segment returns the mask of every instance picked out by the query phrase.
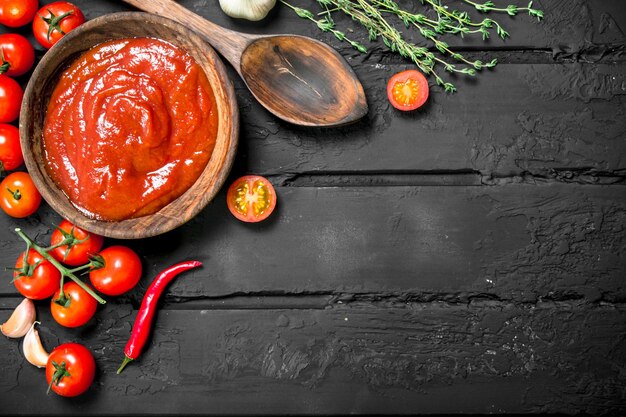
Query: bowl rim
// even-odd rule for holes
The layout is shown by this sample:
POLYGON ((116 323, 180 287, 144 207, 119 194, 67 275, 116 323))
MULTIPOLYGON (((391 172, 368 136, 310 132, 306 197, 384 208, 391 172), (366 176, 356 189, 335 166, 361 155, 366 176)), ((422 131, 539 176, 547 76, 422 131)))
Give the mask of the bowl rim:
MULTIPOLYGON (((105 15, 92 19, 68 33, 45 54, 34 70, 26 87, 20 113, 19 126, 21 143, 26 167, 43 198, 54 211, 80 228, 107 237, 122 239, 136 239, 156 236, 172 230, 182 225, 197 215, 217 194, 224 184, 233 165, 238 144, 239 128, 239 111, 232 81, 228 75, 224 63, 206 39, 182 24, 164 17, 144 12, 119 12, 105 15), (165 40, 184 50, 192 56, 200 53, 206 55, 215 74, 206 74, 209 79, 215 78, 220 83, 211 82, 220 120, 216 143, 209 161, 196 181, 181 195, 153 214, 119 221, 107 221, 88 218, 74 206, 62 190, 55 185, 55 190, 50 189, 49 184, 55 184, 49 177, 45 168, 39 166, 41 161, 36 161, 30 146, 40 139, 31 137, 29 129, 36 121, 29 115, 34 105, 33 95, 39 85, 45 85, 49 77, 57 75, 68 63, 65 58, 72 58, 73 54, 64 57, 62 62, 55 66, 53 60, 57 54, 67 53, 66 46, 84 34, 110 24, 114 21, 119 22, 139 20, 152 24, 164 26, 187 39, 202 50, 190 51, 169 39, 165 40), (211 187, 200 190, 196 189, 201 181, 213 167, 212 163, 220 140, 227 141, 225 153, 211 187), (175 206, 182 201, 189 202, 185 210, 180 210, 175 206), (59 196, 64 196, 65 202, 61 204, 59 196), (223 117, 230 123, 221 123, 223 117), (190 195, 200 191, 201 195, 190 195)), ((87 45, 79 52, 82 53, 104 41, 87 45)), ((49 97, 45 97, 42 105, 47 106, 49 97)), ((123 39, 113 35, 110 39, 123 39)), ((127 38, 139 37, 131 35, 127 38)))

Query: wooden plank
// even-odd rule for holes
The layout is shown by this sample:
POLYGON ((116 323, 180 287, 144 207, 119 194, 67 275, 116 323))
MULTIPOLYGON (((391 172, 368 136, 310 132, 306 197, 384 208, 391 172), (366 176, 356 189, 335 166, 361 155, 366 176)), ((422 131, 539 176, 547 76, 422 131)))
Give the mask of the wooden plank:
MULTIPOLYGON (((550 57, 545 64, 503 64, 475 79, 460 78, 455 81, 460 91, 454 95, 446 94, 434 87, 425 110, 403 115, 389 106, 384 85, 391 74, 411 66, 380 51, 364 56, 341 48, 363 82, 370 107, 369 116, 357 124, 341 129, 305 129, 283 123, 264 110, 252 97, 234 71, 229 71, 235 83, 242 116, 241 143, 237 161, 239 171, 274 175, 319 172, 418 172, 471 170, 488 178, 527 174, 547 177, 594 181, 603 180, 594 174, 622 175, 626 167, 623 156, 626 152, 625 63, 594 65, 577 63, 553 64, 550 57)), ((598 32, 607 43, 616 43, 613 32, 626 25, 622 23, 626 3, 589 0, 582 8, 566 7, 559 1, 546 2, 545 7, 554 7, 554 23, 547 22, 542 28, 559 28, 550 38, 574 55, 578 47, 572 46, 598 32), (576 40, 567 41, 564 33, 572 33, 583 30, 576 40), (586 23, 562 25, 580 18, 586 23)), ((244 23, 225 17, 217 5, 201 1, 182 2, 193 10, 229 27, 258 32, 290 31, 325 38, 317 30, 281 8, 267 22, 259 24, 244 23)), ((111 12, 131 9, 118 1, 88 2, 76 2, 85 8, 90 19, 111 12)), ((521 25, 519 30, 531 37, 523 41, 534 48, 545 48, 545 33, 523 19, 512 19, 521 25)), ((607 49, 593 53, 608 53, 607 49)))
POLYGON ((126 304, 100 310, 92 324, 77 330, 62 329, 51 320, 47 308, 39 307, 43 344, 49 349, 67 340, 80 340, 94 352, 98 367, 96 382, 87 394, 72 400, 47 395, 43 372, 24 362, 17 341, 0 338, 0 364, 5 376, 0 382, 4 414, 174 414, 230 414, 457 413, 557 413, 622 414, 626 409, 626 393, 623 388, 623 370, 626 365, 626 311, 623 306, 588 306, 571 303, 541 303, 523 306, 489 302, 480 304, 454 305, 442 303, 410 304, 393 307, 367 304, 335 307, 324 310, 205 311, 171 310, 158 313, 154 335, 146 352, 121 375, 115 375, 135 313, 126 304))
MULTIPOLYGON (((204 268, 188 274, 173 285, 169 292, 171 296, 189 299, 238 295, 329 294, 338 297, 387 297, 392 300, 458 300, 466 302, 475 296, 533 302, 539 299, 561 299, 582 298, 592 301, 624 301, 626 296, 623 280, 626 270, 624 225, 626 221, 626 188, 622 186, 584 186, 553 184, 452 187, 342 187, 336 188, 278 187, 278 211, 268 220, 259 224, 244 224, 233 218, 226 208, 223 193, 198 216, 184 226, 163 236, 128 243, 142 255, 146 266, 143 281, 130 297, 138 299, 158 270, 183 259, 196 258, 204 263, 204 268)), ((0 265, 10 266, 24 246, 10 230, 18 225, 45 244, 57 217, 44 208, 39 215, 26 220, 14 220, 0 215, 0 265)), ((0 281, 0 294, 15 294, 8 270, 0 281)))
MULTIPOLYGON (((534 5, 545 11, 545 19, 540 23, 523 13, 514 18, 495 14, 484 15, 472 13, 475 19, 481 19, 488 16, 499 21, 511 35, 507 40, 503 41, 497 37, 484 41, 479 37, 461 37, 451 36, 445 39, 452 47, 473 50, 497 50, 530 49, 545 51, 556 57, 565 58, 577 57, 600 58, 614 49, 622 47, 625 43, 626 7, 623 2, 599 0, 535 0, 534 5)), ((345 55, 353 55, 355 50, 329 33, 323 33, 313 24, 299 18, 285 6, 279 4, 263 22, 250 22, 230 18, 223 13, 217 4, 206 0, 181 0, 181 4, 200 15, 225 27, 244 32, 269 34, 278 33, 295 33, 313 37, 330 44, 345 55)), ((367 33, 360 26, 341 14, 334 14, 338 29, 348 33, 351 38, 360 41, 370 49, 369 54, 377 59, 388 53, 379 41, 369 43, 367 33)), ((88 0, 75 0, 75 4, 83 11, 88 20, 105 14, 135 10, 118 0, 102 0, 95 2, 88 0)), ((399 5, 423 13, 424 7, 410 0, 399 0, 399 5)), ((422 39, 412 30, 405 30, 400 22, 398 26, 407 37, 425 45, 422 39)), ((317 5, 313 1, 293 0, 294 4, 316 10, 317 5)), ((473 9, 450 1, 450 5, 471 13, 473 9)), ((11 30, 30 36, 29 26, 11 30)), ((53 0, 40 1, 41 6, 52 2, 53 0)), ((36 47, 41 54, 45 51, 35 42, 36 47)), ((0 26, 0 33, 9 30, 0 26)), ((508 2, 520 4, 525 2, 508 2)))
POLYGON ((602 172, 615 173, 626 168, 626 126, 625 65, 502 65, 474 80, 458 80, 459 92, 452 96, 433 87, 426 110, 402 115, 388 104, 385 87, 386 78, 407 66, 382 66, 364 62, 355 67, 364 85, 370 107, 369 117, 354 125, 340 129, 326 130, 297 128, 278 121, 266 112, 255 111, 258 106, 239 85, 238 95, 243 117, 240 151, 242 170, 273 175, 284 173, 321 172, 421 172, 451 170, 474 170, 488 177, 496 177, 527 174, 558 178, 563 171, 602 172))
MULTIPOLYGON (((535 0, 535 7, 545 11, 545 19, 540 23, 522 12, 516 18, 510 18, 506 15, 472 13, 478 21, 487 16, 499 21, 512 36, 505 41, 494 38, 485 42, 478 38, 448 37, 447 42, 454 47, 461 46, 465 48, 488 49, 550 49, 556 54, 587 50, 591 44, 625 44, 624 31, 626 27, 626 7, 623 2, 599 0, 535 0)), ((299 18, 285 6, 279 4, 266 20, 256 23, 230 18, 224 15, 216 4, 207 0, 182 0, 181 4, 212 21, 226 27, 245 32, 270 34, 277 33, 296 33, 317 38, 347 52, 351 49, 344 43, 338 42, 332 34, 322 34, 315 25, 299 18)), ((383 50, 380 42, 370 44, 367 32, 348 18, 338 14, 333 14, 338 28, 369 47, 371 44, 374 55, 383 50)), ((411 0, 399 0, 397 4, 420 13, 427 9, 411 0)), ((313 11, 322 10, 311 0, 291 0, 293 4, 307 8, 313 11)), ((120 5, 107 0, 95 11, 100 12, 120 8, 120 5)), ((448 1, 449 6, 472 12, 472 8, 453 1, 448 1)), ((410 37, 414 31, 404 29, 402 23, 389 19, 394 24, 398 23, 397 27, 410 37)), ((527 2, 513 1, 507 2, 501 0, 499 4, 522 4, 526 6, 527 2)))

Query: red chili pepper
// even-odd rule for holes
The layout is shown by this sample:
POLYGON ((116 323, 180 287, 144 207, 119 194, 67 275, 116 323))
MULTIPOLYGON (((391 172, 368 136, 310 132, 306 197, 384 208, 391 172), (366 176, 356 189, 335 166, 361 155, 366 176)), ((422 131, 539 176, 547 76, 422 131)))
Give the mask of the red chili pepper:
POLYGON ((201 266, 203 264, 198 261, 189 261, 176 264, 164 270, 157 276, 148 289, 144 297, 133 326, 131 336, 125 348, 125 359, 117 371, 118 375, 122 372, 126 365, 139 356, 149 336, 158 301, 165 288, 176 276, 185 271, 201 266))

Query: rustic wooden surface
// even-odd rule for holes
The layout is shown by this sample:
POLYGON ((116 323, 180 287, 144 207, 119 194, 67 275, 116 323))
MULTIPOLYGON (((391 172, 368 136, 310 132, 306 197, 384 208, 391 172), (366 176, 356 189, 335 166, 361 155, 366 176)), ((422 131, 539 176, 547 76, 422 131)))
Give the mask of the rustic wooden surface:
MULTIPOLYGON (((451 97, 434 88, 426 109, 412 114, 398 114, 387 103, 384 86, 390 74, 411 66, 374 45, 362 56, 280 6, 261 24, 244 23, 224 17, 214 0, 183 0, 180 4, 227 28, 254 33, 290 32, 314 37, 335 46, 354 68, 364 85, 370 108, 367 118, 352 126, 328 130, 295 127, 277 120, 257 104, 231 68, 241 112, 241 141, 231 179, 246 172, 267 175, 278 190, 279 206, 271 220, 252 226, 235 221, 226 208, 223 193, 188 224, 163 236, 127 243, 141 254, 146 273, 136 290, 101 307, 92 321, 81 329, 63 329, 52 320, 45 302, 37 302, 42 340, 48 349, 67 341, 81 341, 93 351, 99 368, 95 384, 86 395, 72 400, 46 394, 43 372, 24 362, 19 341, 0 339, 2 376, 0 383, 1 414, 170 414, 503 413, 626 414, 626 189, 623 184, 626 173, 626 3, 618 0, 535 0, 547 15, 540 25, 523 16, 505 21, 512 36, 507 42, 449 41, 474 57, 497 57, 502 64, 474 80, 457 80, 459 92, 451 97), (115 374, 141 297, 155 273, 170 263, 193 257, 204 262, 203 269, 187 273, 168 289, 149 349, 120 376, 115 374)), ((22 221, 0 216, 0 265, 10 267, 23 247, 11 230, 18 226, 45 243, 58 216, 45 205, 36 215, 22 221)), ((90 19, 113 11, 131 10, 119 1, 75 1, 90 19)), ((20 300, 5 271, 0 282, 0 318, 4 319, 20 300)))

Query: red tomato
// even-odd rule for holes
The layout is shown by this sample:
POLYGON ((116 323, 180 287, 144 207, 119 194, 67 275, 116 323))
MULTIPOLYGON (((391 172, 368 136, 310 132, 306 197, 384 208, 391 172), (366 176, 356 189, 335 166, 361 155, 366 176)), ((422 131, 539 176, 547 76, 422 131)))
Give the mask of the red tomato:
POLYGON ((388 99, 395 108, 404 111, 408 111, 416 109, 420 107, 427 101, 429 94, 429 88, 428 83, 425 77, 420 71, 414 70, 407 70, 398 73, 392 76, 387 85, 387 91, 388 99))
POLYGON ((93 286, 101 293, 112 296, 120 295, 132 289, 138 282, 141 277, 142 271, 142 266, 141 261, 137 254, 129 248, 124 246, 111 246, 101 251, 96 259, 101 261, 104 265, 100 268, 90 271, 90 279, 93 286))
POLYGON ((71 266, 78 266, 88 263, 90 255, 94 255, 99 252, 103 244, 103 237, 83 230, 77 227, 67 220, 63 220, 53 232, 51 238, 51 246, 55 246, 61 244, 64 240, 68 240, 64 244, 53 249, 49 252, 54 258, 71 266))
POLYGON ((36 40, 44 47, 48 49, 62 38, 66 34, 85 22, 85 17, 79 8, 69 2, 59 1, 43 6, 37 13, 37 15, 33 21, 33 30, 36 40))
POLYGON ((51 314, 56 321, 63 326, 72 328, 80 326, 88 322, 95 313, 97 308, 98 302, 86 291, 73 281, 64 284, 63 289, 64 294, 67 300, 64 305, 59 304, 65 300, 59 300, 60 294, 60 289, 56 291, 52 298, 51 305, 51 314))
POLYGON ((67 343, 58 346, 51 352, 46 365, 46 378, 49 385, 49 389, 62 396, 69 397, 73 397, 81 394, 88 390, 94 380, 96 367, 95 361, 90 351, 82 345, 75 343, 67 343))
POLYGON ((7 124, 0 124, 0 173, 4 170, 13 170, 19 167, 23 162, 23 155, 21 149, 19 131, 15 126, 7 124))
POLYGON ((0 23, 9 27, 18 27, 26 25, 32 21, 38 7, 38 0, 2 0, 0 3, 0 23))
POLYGON ((0 207, 9 215, 16 218, 24 218, 36 212, 41 202, 42 198, 39 192, 35 186, 29 174, 25 172, 14 172, 7 176, 0 184, 0 207))
POLYGON ((19 84, 14 80, 6 75, 0 74, 0 123, 9 123, 17 119, 19 115, 23 96, 23 91, 19 84))
POLYGON ((30 249, 25 263, 25 253, 22 253, 17 260, 13 274, 15 287, 24 297, 36 300, 41 300, 51 297, 60 287, 61 272, 55 267, 35 250, 30 249))
POLYGON ((8 33, 0 35, 0 57, 2 61, 0 65, 0 72, 10 76, 19 76, 24 74, 30 70, 34 63, 35 57, 34 49, 30 43, 26 38, 18 34, 8 33))
POLYGON ((245 222, 258 222, 267 218, 273 211, 276 205, 276 193, 271 183, 264 177, 253 175, 248 175, 237 179, 229 188, 227 194, 227 205, 232 214, 238 219, 245 222))

